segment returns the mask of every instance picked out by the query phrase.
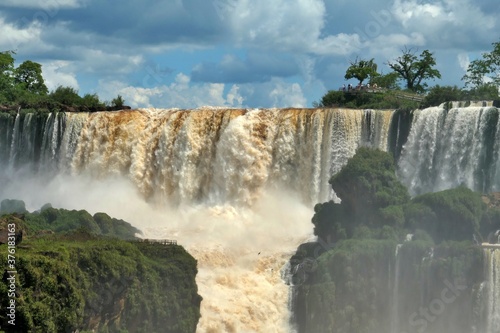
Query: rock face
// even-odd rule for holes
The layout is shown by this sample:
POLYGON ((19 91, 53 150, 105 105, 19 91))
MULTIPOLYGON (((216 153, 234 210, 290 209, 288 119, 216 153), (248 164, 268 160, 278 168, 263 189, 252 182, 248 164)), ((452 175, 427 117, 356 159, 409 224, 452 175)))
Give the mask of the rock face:
POLYGON ((493 192, 487 195, 483 195, 482 198, 483 202, 489 207, 487 208, 500 208, 500 192, 493 192))
POLYGON ((14 213, 23 214, 28 212, 25 205, 24 201, 20 200, 10 199, 4 199, 0 204, 0 214, 10 214, 14 213))
POLYGON ((20 243, 23 239, 26 233, 26 229, 23 220, 18 217, 22 217, 18 215, 10 215, 0 219, 0 244, 8 244, 8 237, 10 236, 12 230, 14 230, 15 240, 16 238, 16 245, 20 243), (12 227, 14 224, 14 229, 12 227))
MULTIPOLYGON (((297 284, 292 289, 293 320, 298 333, 324 333, 331 332, 354 333, 365 332, 414 333, 421 332, 438 333, 447 332, 468 333, 472 331, 483 332, 485 328, 483 318, 485 314, 480 297, 481 284, 484 280, 482 252, 481 248, 458 244, 430 247, 420 241, 409 241, 399 245, 392 241, 380 240, 350 240, 339 243, 335 248, 324 253, 315 258, 313 252, 301 254, 306 257, 292 269, 296 277, 291 280, 297 284), (304 269, 300 267, 311 260, 315 262, 304 269)), ((321 244, 311 244, 310 249, 321 248, 321 244)))

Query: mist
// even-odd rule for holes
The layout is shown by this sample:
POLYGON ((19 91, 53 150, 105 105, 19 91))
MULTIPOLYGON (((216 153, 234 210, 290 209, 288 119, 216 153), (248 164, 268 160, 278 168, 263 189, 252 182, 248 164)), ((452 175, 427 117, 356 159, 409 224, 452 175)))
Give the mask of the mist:
POLYGON ((236 332, 255 331, 289 332, 288 286, 281 280, 281 271, 297 246, 313 235, 310 221, 312 210, 304 205, 296 196, 276 190, 266 190, 252 207, 225 205, 185 205, 174 207, 166 203, 162 205, 146 202, 131 181, 121 176, 99 179, 84 175, 76 176, 62 175, 50 176, 18 174, 11 177, 9 184, 0 189, 0 199, 20 199, 25 201, 28 211, 35 211, 48 202, 55 208, 86 210, 91 213, 104 212, 113 217, 123 219, 143 232, 139 237, 153 239, 173 239, 186 248, 198 261, 197 282, 200 294, 203 298, 201 309, 202 317, 197 328, 201 332, 236 332))

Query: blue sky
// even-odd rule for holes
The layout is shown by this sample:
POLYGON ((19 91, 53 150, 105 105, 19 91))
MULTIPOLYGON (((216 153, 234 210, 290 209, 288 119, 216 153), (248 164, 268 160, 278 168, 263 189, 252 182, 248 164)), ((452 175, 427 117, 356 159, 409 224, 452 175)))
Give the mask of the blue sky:
POLYGON ((120 93, 131 107, 192 108, 207 105, 237 107, 309 107, 329 89, 337 89, 348 82, 343 78, 350 61, 357 58, 375 59, 381 72, 389 72, 386 62, 399 56, 406 46, 421 51, 428 48, 434 54, 443 79, 429 82, 430 86, 437 84, 463 86, 462 77, 469 61, 492 49, 491 43, 500 41, 500 6, 497 0, 272 0, 44 0, 0 0, 0 51, 15 50, 17 63, 27 59, 41 63, 49 90, 61 85, 76 87, 81 94, 96 92, 103 100, 110 100, 120 93))

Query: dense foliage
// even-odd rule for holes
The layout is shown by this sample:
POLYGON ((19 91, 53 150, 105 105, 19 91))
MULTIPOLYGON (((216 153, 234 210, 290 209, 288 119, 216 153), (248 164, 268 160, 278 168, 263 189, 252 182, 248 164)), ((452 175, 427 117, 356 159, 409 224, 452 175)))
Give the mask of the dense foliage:
POLYGON ((470 63, 467 70, 467 74, 462 78, 465 81, 466 85, 472 85, 477 87, 482 85, 489 80, 497 87, 500 86, 500 42, 496 42, 492 44, 493 46, 493 50, 482 54, 482 58, 474 60, 470 63))
POLYGON ((435 58, 429 50, 424 50, 418 57, 416 54, 416 50, 406 48, 401 52, 404 54, 392 61, 388 62, 389 67, 394 71, 399 74, 400 78, 404 81, 407 89, 416 92, 424 92, 427 85, 424 81, 430 79, 441 78, 440 72, 434 68, 436 64, 435 58))
POLYGON ((329 180, 333 189, 340 199, 341 203, 327 202, 316 205, 312 222, 319 242, 302 244, 291 259, 295 323, 299 332, 339 332, 346 333, 403 331, 414 333, 423 331, 435 333, 447 331, 469 333, 473 326, 482 331, 481 317, 485 310, 477 300, 479 287, 484 278, 482 249, 473 243, 485 241, 491 232, 500 228, 500 210, 491 204, 499 199, 495 197, 486 200, 480 194, 463 187, 410 198, 405 187, 396 179, 393 160, 389 154, 361 147, 339 173, 329 180), (442 297, 443 291, 450 292, 450 287, 455 293, 452 303, 446 303, 446 313, 427 321, 420 311, 442 297))
POLYGON ((30 213, 26 210, 24 202, 20 200, 11 200, 5 199, 0 204, 0 215, 5 214, 14 213, 23 214, 23 218, 29 227, 29 231, 34 235, 40 232, 45 232, 50 231, 58 233, 76 230, 85 230, 94 235, 100 235, 110 237, 114 237, 127 240, 136 239, 136 235, 141 232, 132 226, 127 222, 113 218, 104 213, 97 213, 93 215, 84 210, 78 210, 55 209, 49 204, 44 205, 38 212, 30 213))
MULTIPOLYGON (((197 293, 195 278, 197 273, 196 260, 180 246, 163 244, 132 239, 133 235, 137 230, 124 221, 114 219, 103 213, 98 213, 92 216, 86 211, 57 210, 47 205, 40 212, 13 215, 9 214, 0 217, 0 233, 7 223, 15 223, 17 231, 23 230, 22 242, 18 241, 16 249, 16 330, 10 330, 5 312, 0 313, 0 326, 8 332, 42 332, 46 333, 65 332, 149 332, 195 332, 200 315, 201 298, 197 293), (130 239, 125 241, 117 238, 130 239)), ((0 281, 0 294, 7 295, 8 283, 6 273, 0 281)), ((7 267, 7 256, 0 256, 0 267, 7 267)), ((1 297, 0 306, 6 309, 8 297, 1 297)), ((7 254, 7 244, 0 244, 0 251, 7 254)))
POLYGON ((359 80, 359 86, 361 86, 364 80, 368 79, 372 79, 379 75, 377 71, 377 66, 373 58, 369 60, 357 59, 351 63, 344 76, 346 80, 354 78, 359 80))
POLYGON ((499 98, 498 88, 492 84, 485 84, 469 89, 460 89, 456 86, 443 86, 437 85, 431 88, 425 96, 424 100, 421 105, 422 108, 433 106, 437 106, 443 103, 451 101, 462 101, 485 100, 495 100, 499 98))
POLYGON ((399 97, 400 90, 385 90, 374 93, 363 91, 352 93, 347 92, 330 90, 322 97, 319 103, 315 103, 314 106, 319 107, 342 107, 360 109, 402 109, 413 110, 418 108, 420 104, 419 102, 410 100, 403 99, 399 97))
POLYGON ((475 60, 470 63, 467 73, 462 79, 469 88, 459 88, 455 86, 435 86, 430 89, 425 81, 442 77, 440 73, 435 67, 436 61, 432 53, 428 50, 424 50, 420 55, 416 55, 416 50, 406 48, 402 51, 402 55, 395 59, 387 62, 391 72, 383 74, 377 72, 377 65, 373 59, 368 60, 358 59, 350 63, 345 75, 346 80, 354 78, 359 81, 359 87, 367 78, 372 91, 360 89, 334 91, 330 90, 323 96, 319 102, 313 102, 314 107, 337 107, 383 109, 414 109, 440 105, 445 102, 453 101, 498 100, 499 96, 500 77, 498 75, 500 68, 500 42, 493 43, 493 51, 482 54, 482 59, 475 60), (402 90, 398 83, 402 81, 406 90, 402 90))
POLYGON ((353 236, 356 228, 361 225, 375 228, 379 228, 385 225, 392 227, 401 227, 404 220, 402 206, 410 200, 407 190, 396 178, 394 161, 390 155, 382 151, 365 148, 360 148, 355 156, 349 160, 345 167, 337 174, 330 179, 330 183, 336 194, 342 200, 340 204, 330 202, 316 205, 315 214, 312 221, 315 226, 315 234, 322 238, 330 240, 353 236))
POLYGON ((125 108, 125 100, 119 95, 109 103, 101 101, 96 94, 87 94, 81 97, 76 89, 69 87, 60 86, 50 93, 46 87, 42 73, 42 66, 35 62, 28 60, 23 62, 16 69, 14 56, 16 52, 10 51, 0 52, 0 109, 6 110, 31 109, 42 111, 93 111, 116 110, 125 108))
MULTIPOLYGON (((360 148, 339 173, 331 178, 330 183, 337 196, 341 199, 341 203, 328 202, 316 205, 315 214, 312 220, 315 227, 315 234, 321 238, 332 240, 355 237, 356 229, 361 226, 377 230, 383 227, 395 228, 399 234, 412 233, 416 230, 423 230, 427 233, 437 242, 445 240, 467 240, 472 241, 474 235, 479 239, 486 239, 494 226, 491 221, 494 209, 488 209, 482 199, 480 194, 464 187, 418 196, 410 200, 407 190, 396 177, 394 163, 390 154, 377 150, 365 148, 360 148), (490 229, 482 225, 492 225, 490 229)), ((374 230, 374 235, 380 232, 374 230)))

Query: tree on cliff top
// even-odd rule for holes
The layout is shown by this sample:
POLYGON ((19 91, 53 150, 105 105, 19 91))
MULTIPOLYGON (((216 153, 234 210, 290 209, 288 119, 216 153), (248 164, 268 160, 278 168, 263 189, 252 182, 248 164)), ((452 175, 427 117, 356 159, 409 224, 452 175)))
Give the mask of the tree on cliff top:
POLYGON ((13 85, 14 60, 13 56, 14 52, 10 51, 0 52, 0 103, 7 99, 12 89, 13 85))
POLYGON ((406 88, 415 92, 423 92, 427 84, 422 82, 425 80, 437 78, 441 78, 440 72, 433 67, 437 64, 432 53, 428 50, 424 50, 418 57, 416 54, 416 50, 405 48, 402 55, 394 60, 388 62, 388 66, 393 70, 398 73, 405 82, 406 88))
POLYGON ((348 80, 354 78, 359 80, 359 85, 362 85, 363 81, 368 78, 373 78, 379 75, 377 72, 377 64, 375 63, 373 58, 369 60, 365 60, 356 58, 355 61, 351 61, 350 66, 347 70, 345 75, 345 79, 348 80))
POLYGON ((472 84, 476 87, 483 85, 485 82, 485 78, 490 79, 497 87, 500 86, 500 41, 492 44, 494 49, 490 52, 484 53, 482 55, 482 59, 477 59, 471 62, 470 63, 467 70, 467 74, 463 76, 462 80, 464 80, 466 85, 472 84))
POLYGON ((45 95, 48 93, 48 89, 45 84, 42 74, 42 66, 38 63, 28 60, 19 65, 15 70, 14 75, 14 79, 15 83, 21 85, 26 90, 32 93, 39 95, 45 95))

